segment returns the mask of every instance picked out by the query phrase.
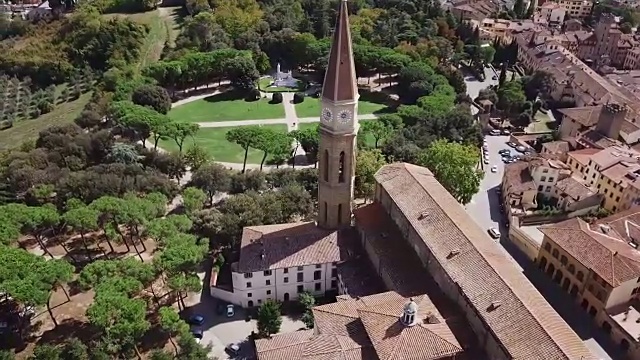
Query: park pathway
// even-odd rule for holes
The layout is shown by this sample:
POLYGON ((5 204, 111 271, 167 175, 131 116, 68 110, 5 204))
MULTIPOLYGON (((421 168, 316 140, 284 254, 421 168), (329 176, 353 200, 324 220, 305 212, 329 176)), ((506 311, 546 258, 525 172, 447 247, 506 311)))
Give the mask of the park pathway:
MULTIPOLYGON (((286 124, 288 125, 288 131, 297 130, 299 123, 310 123, 319 122, 321 116, 313 117, 298 118, 295 114, 295 109, 292 109, 293 113, 293 117, 286 113, 286 105, 285 108, 285 118, 273 119, 258 119, 250 120, 228 121, 206 122, 198 122, 197 124, 202 128, 231 127, 257 125, 286 124)), ((378 118, 376 114, 365 114, 357 116, 359 120, 369 120, 378 118)))

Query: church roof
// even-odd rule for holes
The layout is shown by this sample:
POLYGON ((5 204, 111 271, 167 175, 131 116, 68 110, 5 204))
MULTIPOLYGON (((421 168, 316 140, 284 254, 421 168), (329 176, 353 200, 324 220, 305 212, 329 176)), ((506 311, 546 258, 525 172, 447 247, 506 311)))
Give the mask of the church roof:
POLYGON ((492 331, 496 339, 514 359, 594 359, 592 355, 578 336, 553 309, 504 252, 468 215, 460 203, 437 181, 432 173, 426 168, 404 163, 385 165, 375 175, 376 181, 381 185, 383 193, 391 199, 401 218, 406 221, 409 234, 417 234, 417 240, 423 242, 421 251, 430 252, 432 261, 437 261, 452 283, 457 284, 459 291, 464 294, 470 306, 492 331))
POLYGON ((358 96, 357 89, 355 66, 353 54, 348 15, 347 0, 341 0, 333 36, 332 44, 329 57, 329 61, 323 85, 322 94, 322 98, 331 101, 343 101, 356 100, 358 96))

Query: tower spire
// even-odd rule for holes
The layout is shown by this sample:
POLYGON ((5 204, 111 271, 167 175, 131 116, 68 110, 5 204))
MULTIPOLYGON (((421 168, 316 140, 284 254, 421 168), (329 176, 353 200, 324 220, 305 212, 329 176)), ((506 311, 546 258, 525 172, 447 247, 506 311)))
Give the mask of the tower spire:
POLYGON ((336 24, 334 31, 327 70, 325 76, 322 92, 322 97, 327 100, 335 102, 348 101, 355 101, 358 97, 356 78, 355 65, 353 57, 353 49, 350 32, 348 13, 347 0, 341 0, 340 2, 336 24))

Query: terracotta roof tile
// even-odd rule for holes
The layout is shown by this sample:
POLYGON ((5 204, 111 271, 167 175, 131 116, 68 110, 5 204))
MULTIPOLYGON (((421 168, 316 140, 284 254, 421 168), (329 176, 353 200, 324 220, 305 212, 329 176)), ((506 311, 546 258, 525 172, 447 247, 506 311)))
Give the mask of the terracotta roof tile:
POLYGON ((529 163, 525 161, 518 161, 513 163, 507 164, 504 167, 504 173, 503 177, 504 181, 504 190, 509 194, 519 194, 525 191, 537 189, 535 183, 529 172, 529 163))
POLYGON ((556 183, 555 187, 563 193, 570 197, 574 200, 579 200, 584 199, 595 194, 594 192, 590 190, 587 186, 577 179, 572 177, 568 177, 561 180, 556 183))
POLYGON ((410 328, 398 326, 403 307, 409 300, 394 292, 386 292, 356 299, 342 300, 335 303, 313 307, 315 329, 274 336, 270 339, 256 339, 256 350, 259 360, 379 360, 439 359, 445 356, 462 353, 462 348, 449 328, 448 323, 438 311, 427 295, 418 295, 415 300, 419 307, 418 315, 422 321, 429 315, 434 323, 422 322, 410 328))
POLYGON ((584 166, 586 166, 590 160, 591 156, 599 152, 600 150, 601 149, 588 148, 587 149, 583 149, 574 151, 568 153, 568 156, 573 158, 579 163, 584 166))
POLYGON ((238 271, 243 273, 315 264, 336 262, 347 258, 344 249, 348 248, 352 240, 349 233, 345 231, 329 231, 318 228, 312 221, 308 223, 295 223, 244 227, 242 236, 238 271))
POLYGON ((554 153, 567 153, 570 149, 570 144, 566 141, 553 141, 542 144, 542 148, 553 154, 554 153))
POLYGON ((596 125, 601 112, 602 106, 587 106, 585 107, 569 108, 559 109, 558 111, 568 118, 574 120, 584 126, 589 127, 596 125))
POLYGON ((596 273, 609 284, 615 287, 626 281, 640 277, 640 252, 628 245, 626 241, 616 232, 604 227, 590 225, 578 218, 574 218, 555 224, 539 227, 540 231, 582 264, 596 273))
POLYGON ((428 169, 408 164, 393 164, 385 166, 374 176, 392 200, 403 218, 407 219, 408 225, 424 241, 425 251, 429 252, 453 282, 457 284, 477 314, 491 329, 497 340, 514 359, 593 359, 593 356, 574 332, 551 307, 524 275, 517 269, 512 259, 507 257, 502 250, 469 216, 462 207, 436 180, 428 169), (501 304, 496 308, 491 307, 497 300, 501 304), (456 256, 451 256, 453 250, 456 256))

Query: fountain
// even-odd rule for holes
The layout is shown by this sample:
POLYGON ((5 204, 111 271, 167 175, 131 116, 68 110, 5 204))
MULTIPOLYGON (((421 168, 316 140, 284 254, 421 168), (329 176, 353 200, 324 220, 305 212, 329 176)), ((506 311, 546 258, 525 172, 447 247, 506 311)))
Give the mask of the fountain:
POLYGON ((281 87, 298 88, 298 80, 292 77, 292 71, 290 70, 287 72, 282 72, 280 64, 278 62, 276 70, 276 75, 273 81, 269 87, 281 87))

